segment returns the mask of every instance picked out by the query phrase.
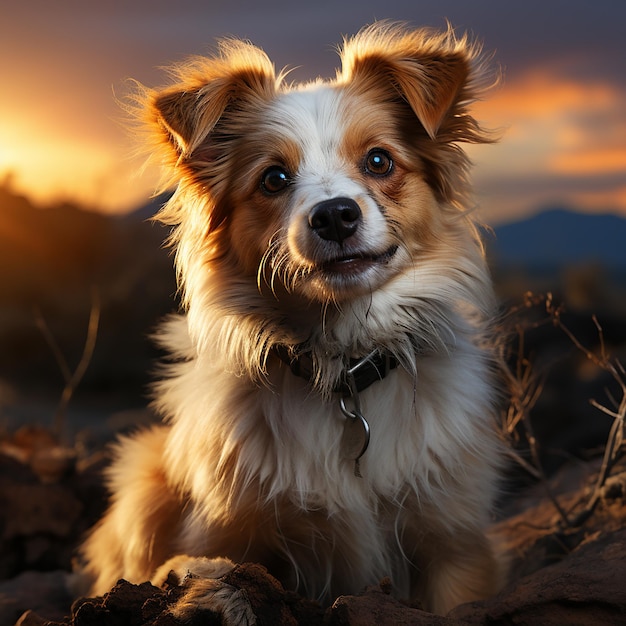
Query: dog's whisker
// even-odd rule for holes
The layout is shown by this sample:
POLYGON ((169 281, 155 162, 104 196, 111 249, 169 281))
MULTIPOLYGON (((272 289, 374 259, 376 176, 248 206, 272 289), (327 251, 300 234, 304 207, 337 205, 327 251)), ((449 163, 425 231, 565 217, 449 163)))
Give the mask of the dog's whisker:
POLYGON ((276 295, 274 288, 274 279, 276 259, 275 260, 276 253, 280 248, 280 237, 282 232, 282 228, 274 233, 270 239, 264 253, 258 266, 257 275, 257 285, 260 292, 262 288, 261 279, 271 290, 274 295, 276 295), (271 274, 269 280, 266 275, 267 267, 272 267, 271 274))

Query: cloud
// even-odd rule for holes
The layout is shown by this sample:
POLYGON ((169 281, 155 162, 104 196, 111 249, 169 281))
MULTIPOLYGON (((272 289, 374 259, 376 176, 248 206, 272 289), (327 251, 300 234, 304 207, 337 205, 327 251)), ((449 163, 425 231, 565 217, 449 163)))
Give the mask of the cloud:
POLYGON ((571 152, 553 155, 550 165, 550 169, 555 172, 580 176, 593 176, 598 174, 615 173, 621 173, 626 175, 626 147, 609 146, 591 147, 583 144, 575 147, 571 152))
POLYGON ((574 80, 559 68, 542 68, 528 71, 510 84, 506 84, 488 100, 477 105, 475 114, 488 125, 506 128, 500 146, 471 151, 479 164, 475 178, 481 189, 485 211, 499 219, 506 219, 525 209, 533 208, 530 203, 552 204, 559 203, 574 205, 591 210, 618 210, 626 212, 626 92, 616 84, 600 79, 574 80))

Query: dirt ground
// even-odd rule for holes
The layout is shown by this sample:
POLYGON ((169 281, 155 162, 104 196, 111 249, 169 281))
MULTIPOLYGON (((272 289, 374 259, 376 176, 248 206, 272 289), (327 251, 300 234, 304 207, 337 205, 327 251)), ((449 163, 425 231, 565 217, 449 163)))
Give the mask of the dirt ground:
MULTIPOLYGON (((259 625, 292 624, 338 626, 372 624, 540 624, 544 626, 570 624, 626 624, 626 468, 618 466, 602 489, 593 512, 581 523, 576 519, 589 502, 600 462, 593 461, 569 463, 551 480, 548 488, 569 521, 566 525, 543 484, 512 490, 503 500, 501 518, 491 530, 511 560, 510 581, 499 595, 483 601, 459 606, 447 617, 436 616, 399 602, 390 595, 391 581, 385 580, 355 596, 342 596, 327 610, 284 589, 258 564, 241 564, 224 581, 246 592, 259 625)), ((0 624, 28 626, 108 626, 127 625, 178 626, 183 624, 168 611, 180 596, 180 586, 159 589, 148 584, 134 585, 122 580, 105 596, 72 601, 66 590, 73 552, 82 534, 100 516, 106 500, 100 477, 107 457, 100 452, 86 454, 59 445, 47 431, 30 427, 0 438, 0 624)), ((220 624, 220 617, 207 611, 200 611, 191 619, 193 624, 220 624)))

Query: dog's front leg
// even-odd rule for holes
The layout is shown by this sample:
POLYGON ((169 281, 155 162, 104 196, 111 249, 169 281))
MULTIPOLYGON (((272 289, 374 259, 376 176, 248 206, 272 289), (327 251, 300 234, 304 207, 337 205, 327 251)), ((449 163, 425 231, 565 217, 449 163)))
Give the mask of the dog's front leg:
POLYGON ((427 610, 444 616, 455 607, 461 604, 486 598, 496 593, 503 586, 505 566, 503 560, 496 555, 493 547, 487 537, 479 531, 444 538, 432 537, 429 543, 427 563, 423 575, 421 596, 427 610))
POLYGON ((200 610, 207 610, 219 614, 226 626, 255 626, 256 619, 245 591, 226 584, 222 578, 234 569, 235 565, 232 561, 222 558, 191 557, 186 555, 180 555, 170 559, 158 569, 152 579, 152 583, 162 587, 166 582, 171 583, 173 577, 182 588, 182 595, 170 610, 173 616, 184 621, 189 620, 200 610))

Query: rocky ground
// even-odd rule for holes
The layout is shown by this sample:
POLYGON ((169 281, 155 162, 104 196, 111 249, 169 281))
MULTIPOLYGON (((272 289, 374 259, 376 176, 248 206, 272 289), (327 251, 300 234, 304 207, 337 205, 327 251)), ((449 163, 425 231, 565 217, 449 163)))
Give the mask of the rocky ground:
MULTIPOLYGON (((600 463, 593 461, 569 463, 548 484, 570 524, 565 523, 543 485, 517 488, 504 499, 501 520, 494 524, 492 532, 511 558, 511 581, 497 597, 457 607, 448 617, 435 616, 395 600, 389 593, 390 581, 385 580, 355 596, 340 597, 326 612, 317 605, 283 589, 261 566, 244 563, 227 576, 226 583, 246 591, 259 625, 292 624, 314 625, 401 624, 626 624, 626 468, 618 466, 601 490, 594 510, 589 516, 581 515, 590 501, 600 463)), ((86 453, 59 445, 49 431, 30 427, 3 436, 0 441, 0 625, 103 626, 129 625, 178 626, 183 623, 169 612, 180 594, 180 586, 158 589, 147 583, 136 586, 122 580, 104 597, 72 600, 65 589, 74 549, 81 535, 100 516, 105 500, 100 477, 106 459, 102 453, 86 453)), ((201 610, 192 620, 194 624, 220 624, 219 617, 201 610)))

